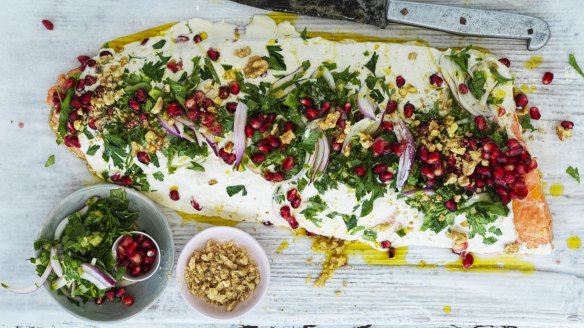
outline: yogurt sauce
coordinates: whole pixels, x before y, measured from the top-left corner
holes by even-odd
[[[199,19],[193,19],[177,23],[162,36],[150,38],[149,45],[166,38],[166,44],[158,51],[177,60],[182,60],[184,71],[193,71],[192,57],[204,56],[209,46],[221,50],[221,62],[242,70],[248,59],[234,56],[234,50],[249,46],[253,55],[268,55],[265,45],[278,41],[289,73],[299,67],[303,61],[308,60],[312,63],[307,75],[325,61],[335,62],[340,70],[348,66],[361,71],[360,78],[364,81],[367,69],[363,67],[374,51],[378,53],[377,75],[386,77],[386,81],[395,81],[396,75],[402,75],[419,93],[409,93],[399,101],[400,107],[408,101],[418,108],[425,108],[444,98],[445,89],[431,87],[428,83],[428,77],[439,70],[438,60],[443,53],[439,50],[415,44],[399,44],[372,42],[358,43],[350,41],[338,42],[329,41],[318,37],[304,40],[289,22],[277,23],[265,16],[255,16],[253,20],[238,37],[234,33],[236,26],[225,23],[214,23]],[[273,203],[273,194],[277,186],[248,169],[235,172],[209,149],[209,156],[196,161],[206,169],[203,173],[186,169],[191,159],[186,157],[174,159],[173,165],[178,167],[174,174],[168,174],[166,169],[168,160],[161,152],[157,152],[160,168],[135,161],[144,171],[150,185],[148,196],[159,203],[179,211],[211,216],[219,216],[231,220],[259,222],[270,222],[277,226],[289,227],[288,223],[280,217],[278,209]],[[451,248],[452,242],[443,231],[437,234],[431,231],[420,231],[424,216],[397,197],[397,192],[390,188],[384,197],[374,200],[374,209],[369,215],[358,219],[358,225],[377,232],[376,243],[364,239],[361,233],[349,234],[342,217],[329,218],[325,215],[333,211],[350,214],[359,203],[355,196],[355,191],[340,183],[338,188],[320,195],[329,208],[318,215],[322,218],[320,228],[299,213],[307,206],[306,200],[319,192],[311,185],[307,186],[302,193],[303,204],[293,212],[301,227],[313,233],[350,240],[359,240],[379,249],[379,241],[390,240],[395,247],[414,245]],[[508,216],[497,220],[494,224],[503,233],[493,245],[485,245],[479,235],[468,241],[468,251],[480,253],[501,253],[507,243],[514,242],[517,238],[513,220],[513,210]],[[123,51],[115,55],[117,60],[122,56],[132,56],[126,68],[131,72],[136,72],[145,62],[158,60],[152,47],[140,46],[140,41],[124,45]],[[89,166],[97,175],[106,170],[112,174],[118,172],[113,164],[102,159],[103,146],[93,156],[85,155]],[[209,35],[204,44],[174,43],[174,38],[179,35],[194,35],[205,31]],[[85,153],[92,144],[104,144],[99,134],[92,141],[80,133],[81,150]],[[246,197],[239,193],[230,197],[226,192],[226,186],[244,185],[247,191]],[[253,80],[254,83],[276,81],[273,73],[269,71],[267,75]],[[169,198],[169,190],[174,187],[178,188],[181,198],[175,202]],[[459,224],[466,218],[458,216],[452,228],[459,231],[469,231]],[[522,248],[521,253],[539,253],[549,251],[544,248],[533,250]],[[176,73],[166,70],[165,77],[178,79],[182,71]],[[222,78],[225,71],[221,65],[214,64],[217,74]],[[164,175],[163,181],[156,180],[152,175],[160,170]],[[194,199],[202,208],[199,212],[190,204]],[[504,95],[505,102],[512,101],[512,92]],[[408,231],[402,238],[397,233],[400,230]],[[285,191],[288,184],[282,184],[280,188]]]

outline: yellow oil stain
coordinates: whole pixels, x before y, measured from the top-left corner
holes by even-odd
[[[379,37],[375,36],[366,35],[357,33],[341,32],[335,32],[313,31],[308,31],[307,34],[308,37],[320,37],[327,40],[332,41],[346,41],[351,40],[359,42],[381,42],[402,43],[411,42],[416,43],[423,46],[430,46],[429,42],[421,39],[407,40],[396,38]]]
[[[427,263],[426,261],[422,260],[420,260],[420,261],[416,267],[419,269],[437,269],[438,267],[438,265],[437,264]]]
[[[382,251],[375,249],[368,245],[363,243],[357,242],[351,242],[347,244],[345,252],[348,255],[359,255],[363,260],[366,264],[373,265],[386,265],[391,266],[404,265],[408,264],[406,257],[408,251],[408,247],[399,247],[395,249],[395,258],[389,258],[387,251]]]
[[[283,240],[278,247],[276,251],[277,253],[281,253],[289,247],[289,243],[288,240]]]
[[[108,42],[102,47],[107,48],[111,48],[118,52],[122,51],[125,45],[133,42],[140,41],[146,38],[154,37],[159,36],[163,36],[167,30],[174,26],[177,22],[170,23],[159,26],[149,29],[133,34],[121,37]]]
[[[533,263],[523,260],[516,256],[508,255],[497,256],[485,258],[479,258],[473,254],[474,260],[472,267],[468,269],[463,268],[462,263],[462,259],[460,258],[456,261],[445,264],[444,267],[449,271],[462,271],[486,273],[520,272],[525,275],[529,275],[535,272],[535,266]]]
[[[239,222],[238,221],[228,220],[218,216],[209,216],[197,214],[191,214],[179,211],[178,213],[182,218],[184,223],[190,221],[196,221],[196,222],[209,224],[217,226],[227,226],[232,227],[236,226]]]
[[[535,56],[531,56],[529,60],[523,63],[523,66],[529,70],[531,70],[535,69],[541,65],[543,61],[543,57],[542,56],[534,55]]]
[[[581,239],[577,236],[573,235],[569,237],[566,240],[567,247],[572,250],[576,250],[580,249],[582,244]]]
[[[522,84],[520,87],[521,91],[526,94],[530,94],[536,91],[536,86],[532,85],[529,86],[525,84]]]
[[[274,20],[276,24],[280,24],[282,22],[287,21],[293,24],[295,23],[299,16],[296,14],[287,13],[279,12],[271,12],[267,14],[267,16]]]
[[[564,192],[564,186],[560,183],[555,183],[551,185],[549,189],[550,195],[555,197],[562,196]]]
[[[446,306],[443,307],[443,312],[446,314],[450,314],[451,312],[451,306],[446,305]]]

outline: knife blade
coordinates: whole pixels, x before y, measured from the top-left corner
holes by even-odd
[[[540,18],[524,15],[495,11],[404,1],[378,0],[234,0],[238,3],[268,10],[327,18],[345,20],[373,25],[382,28],[386,28],[389,22],[404,24],[433,29],[460,35],[498,38],[527,40],[527,49],[531,51],[541,49],[550,38],[551,34],[548,24]]]

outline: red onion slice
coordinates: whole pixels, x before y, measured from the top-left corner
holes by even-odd
[[[322,67],[322,76],[323,78],[327,83],[330,89],[335,90],[336,88],[336,84],[334,78],[331,73],[326,67]]]
[[[57,249],[53,246],[50,251],[50,263],[53,269],[53,270],[58,277],[63,277],[63,270],[61,266],[60,261],[58,258]]]
[[[12,288],[8,286],[4,283],[0,282],[1,286],[9,291],[14,293],[21,294],[31,293],[37,290],[41,286],[45,283],[49,276],[52,271],[52,267],[49,263],[40,278],[32,285],[22,288]]]
[[[317,174],[322,173],[326,170],[329,161],[330,155],[330,147],[327,140],[326,135],[323,134],[319,139],[317,143],[317,147],[315,147],[315,161],[312,167],[312,173],[311,177],[310,182],[313,182],[316,178]]]
[[[400,143],[405,142],[406,144],[406,149],[400,158],[398,168],[398,172],[396,180],[396,185],[398,190],[400,191],[406,183],[408,179],[414,161],[415,155],[415,146],[413,137],[410,132],[406,125],[401,120],[396,124],[394,124],[394,131]]]
[[[176,137],[181,137],[181,135],[176,127],[171,125],[159,116],[157,118],[162,127],[170,134]]]
[[[99,289],[106,289],[114,286],[116,283],[115,279],[107,273],[103,272],[98,268],[86,263],[81,263],[82,271],[81,278],[87,280],[95,285]]]
[[[299,67],[287,75],[275,81],[272,85],[273,90],[274,89],[277,89],[289,82],[294,78],[296,74],[300,72],[302,70],[302,66]]]
[[[377,119],[375,115],[375,107],[371,100],[369,96],[369,90],[364,82],[358,93],[358,107],[360,112],[366,117],[373,120]]]
[[[68,284],[68,281],[63,277],[61,277],[51,283],[51,288],[52,290],[56,290],[60,289],[64,287]]]
[[[246,147],[246,143],[247,139],[245,133],[245,126],[247,122],[247,117],[248,107],[242,102],[238,102],[234,116],[234,126],[233,131],[234,137],[234,148],[236,157],[235,164],[236,168],[242,160]]]

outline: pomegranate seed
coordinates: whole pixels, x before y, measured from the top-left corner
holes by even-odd
[[[436,87],[441,87],[443,83],[443,79],[437,74],[432,74],[429,78],[430,84],[431,84]]]
[[[66,135],[64,138],[64,142],[67,147],[79,148],[81,147],[78,137],[73,135]]]
[[[291,156],[287,156],[283,161],[281,165],[283,170],[286,171],[287,171],[291,170],[294,166],[294,158]]]
[[[140,264],[142,261],[142,257],[139,252],[134,252],[134,253],[129,255],[128,258],[130,261],[131,262],[135,264]]]
[[[236,158],[236,155],[234,153],[230,153],[229,155],[224,158],[223,159],[226,164],[230,165],[234,163]]]
[[[193,198],[195,197],[192,197],[190,202],[192,207],[196,210],[198,211],[202,210],[202,208],[198,202]]]
[[[240,90],[240,87],[238,83],[239,82],[233,81],[229,84],[229,87],[231,94],[235,95],[239,94]]]
[[[92,97],[91,93],[87,93],[83,95],[81,99],[81,103],[84,105],[86,105],[90,104]]]
[[[285,219],[289,218],[291,214],[291,210],[289,206],[285,205],[280,208],[280,215]]]
[[[373,143],[372,148],[372,149],[375,154],[382,154],[384,150],[385,146],[385,141],[382,139],[378,139]]]
[[[103,303],[104,299],[103,297],[99,297],[101,298],[96,298],[95,300],[95,304],[97,305],[101,305]]]
[[[393,131],[393,125],[392,123],[387,121],[383,121],[381,124],[381,127],[384,131],[391,132]]]
[[[487,129],[487,123],[485,117],[481,116],[476,116],[474,119],[474,121],[479,131],[483,131]]]
[[[277,149],[281,146],[281,142],[280,141],[277,137],[273,136],[271,136],[267,138],[267,140],[269,147],[273,150]]]
[[[154,257],[156,255],[157,251],[158,250],[154,247],[151,247],[146,253],[147,257],[150,258]]]
[[[567,129],[565,130],[569,130],[573,129],[574,125],[574,123],[570,121],[562,121],[560,124],[562,128]]]
[[[298,101],[304,106],[307,107],[311,106],[313,102],[312,101],[310,98],[304,97],[306,98],[302,98]]]
[[[115,294],[113,290],[111,290],[107,291],[104,295],[104,297],[110,301],[112,301],[113,302],[115,298]]]
[[[347,113],[351,111],[352,106],[350,102],[348,102],[344,104],[343,108]]]
[[[398,88],[400,88],[404,86],[406,81],[405,80],[401,75],[400,75],[396,77],[396,84]]]
[[[170,117],[174,117],[179,116],[182,114],[182,110],[180,105],[179,103],[175,101],[176,102],[172,102],[167,105],[167,112]]]
[[[50,20],[44,19],[42,21],[43,26],[48,30],[52,30],[54,29],[54,25]]]
[[[150,163],[150,160],[149,155],[145,152],[141,151],[137,153],[137,158],[141,163],[146,164],[146,165]]]
[[[545,72],[542,79],[542,83],[545,85],[546,85],[550,84],[553,80],[554,76],[554,74],[550,72]]]
[[[197,109],[191,109],[186,112],[187,119],[188,117],[191,121],[195,121],[199,118],[200,114],[200,111]]]
[[[382,248],[387,249],[391,247],[391,242],[389,240],[385,240],[383,241],[382,241],[380,245],[381,245]]]
[[[427,163],[430,164],[434,164],[438,163],[441,159],[441,157],[440,153],[436,152],[430,152],[428,155]]]
[[[296,198],[299,197],[298,194],[298,190],[294,188],[291,188],[287,193],[287,200],[290,201],[291,201]]]
[[[374,166],[373,166],[372,170],[375,174],[379,174],[384,173],[387,169],[387,167],[383,164],[378,164]]]
[[[72,107],[77,109],[82,108],[82,104],[80,100],[76,98],[72,99],[70,103],[71,107]]]
[[[115,295],[115,297],[119,298],[122,297],[126,294],[126,289],[122,287],[118,288],[114,291]]]
[[[220,56],[220,52],[215,49],[211,48],[207,51],[207,53],[208,57],[213,61],[217,61]]]
[[[362,166],[358,166],[354,168],[353,171],[357,176],[362,177],[366,174],[366,171],[364,167]]]
[[[76,88],[75,86],[76,91],[81,92],[84,90],[85,86],[85,81],[82,79],[81,79],[76,82]]]
[[[136,265],[132,266],[131,266],[129,271],[130,275],[135,277],[140,275],[142,272],[140,266]]]
[[[284,123],[284,130],[285,132],[290,131],[294,131],[295,127],[294,123],[293,123],[289,121],[288,121]]]
[[[379,180],[383,183],[384,183],[388,182],[392,180],[394,175],[392,172],[384,172],[379,175]]]
[[[121,177],[120,182],[122,186],[129,186],[133,184],[133,179],[128,176],[125,175]]]
[[[128,295],[127,295],[122,298],[122,303],[127,306],[129,306],[133,305],[134,301],[134,298]]]
[[[332,104],[328,101],[326,101],[322,104],[321,109],[322,111],[326,111],[330,109],[331,105]]]
[[[245,127],[245,133],[248,138],[251,138],[253,135],[253,128],[251,126],[247,125]]]
[[[146,93],[144,90],[145,89],[139,89],[137,90],[136,91],[134,95],[138,101],[138,102],[142,103],[146,102],[147,98]]]
[[[69,89],[75,86],[75,82],[76,82],[74,78],[68,78],[64,85],[65,90],[66,89]]]
[[[427,162],[428,160],[428,151],[426,147],[422,146],[421,146],[418,151],[418,156],[422,161]]]
[[[100,52],[99,55],[100,57],[113,56],[113,55],[110,51],[106,50],[104,50]]]
[[[84,82],[86,86],[90,86],[96,83],[97,82],[97,78],[94,76],[90,75],[86,75],[84,79]]]
[[[256,164],[262,163],[265,160],[266,156],[262,153],[256,153],[251,156],[252,163],[253,161]]]
[[[344,130],[346,126],[346,120],[342,119],[339,119],[336,124],[338,128],[339,127],[342,130]]]
[[[193,39],[193,40],[195,43],[199,43],[202,42],[202,36],[201,38],[200,34],[196,34]]]
[[[178,72],[178,71],[182,70],[183,66],[182,61],[178,61],[178,62],[173,59],[169,62],[166,65],[168,69],[174,73]]]
[[[528,99],[526,95],[522,93],[518,93],[514,98],[516,105],[517,108],[521,109],[525,107],[528,103]]]
[[[491,174],[490,168],[485,166],[477,166],[476,168],[476,172],[484,176],[490,176]]]
[[[396,253],[396,249],[395,248],[390,246],[388,250],[388,258],[392,259],[395,258]]]
[[[96,65],[96,61],[93,59],[89,59],[86,64],[89,67],[94,67]]]
[[[279,172],[274,172],[272,177],[272,181],[275,182],[279,182],[283,181],[285,177],[283,173]]]
[[[85,66],[86,65],[88,60],[90,60],[90,57],[85,55],[81,55],[77,57],[77,59],[82,66]]]
[[[434,176],[438,177],[443,175],[444,173],[444,171],[442,167],[440,166],[436,166],[438,167],[435,167],[433,172]]]
[[[267,153],[270,151],[270,150],[269,146],[264,144],[260,144],[258,145],[258,149],[260,152]]]
[[[413,114],[415,109],[414,105],[408,102],[408,103],[405,104],[403,111],[404,111],[404,115],[406,118],[410,118]]]
[[[274,175],[273,173],[268,171],[264,173],[264,179],[267,181],[272,181],[273,179],[273,175]]]
[[[386,106],[386,113],[390,114],[396,111],[398,106],[397,101],[393,100],[389,100]]]
[[[462,261],[463,268],[468,269],[473,266],[474,259],[471,253],[465,253],[461,254],[462,258],[463,258]]]
[[[531,107],[529,110],[529,114],[531,118],[531,119],[538,120],[541,118],[541,115],[538,108],[536,107]]]
[[[178,201],[180,198],[180,196],[178,190],[174,189],[171,189],[169,193],[169,198],[174,201]]]
[[[452,252],[459,255],[463,253],[468,247],[468,242],[465,242],[461,245],[456,245],[456,248],[452,248]]]
[[[502,179],[504,176],[504,171],[501,167],[497,166],[496,165],[493,169],[493,176],[497,179]]]
[[[300,206],[301,202],[301,198],[297,197],[298,198],[295,198],[290,202],[292,207],[294,208],[298,208]]]
[[[190,40],[188,36],[182,35],[180,35],[175,39],[175,43],[181,43],[186,42]]]
[[[514,139],[515,138],[511,138],[507,140],[507,147],[511,149],[516,149],[520,147],[521,147],[521,145],[518,140]]]
[[[451,212],[456,212],[457,208],[457,204],[456,203],[452,198],[444,203],[444,206]]]
[[[133,99],[131,99],[128,101],[128,105],[132,110],[137,111],[141,110],[140,109],[140,105],[137,100]]]
[[[469,88],[468,87],[465,83],[461,83],[460,85],[459,83],[458,89],[461,94],[467,94],[469,92]]]
[[[259,129],[261,127],[262,123],[262,121],[257,117],[255,117],[250,119],[250,126],[254,129]]]
[[[219,89],[219,98],[223,99],[227,99],[228,98],[230,94],[230,90],[228,86],[220,86]]]
[[[429,179],[433,179],[434,177],[434,170],[430,167],[428,166],[424,166],[421,170],[421,174],[425,176]]]
[[[498,110],[498,116],[500,117],[505,115],[506,113],[506,111],[504,107],[499,107]]]
[[[510,67],[511,63],[509,59],[507,58],[500,58],[499,61],[501,63],[507,67]]]
[[[313,108],[307,108],[305,112],[305,116],[310,120],[314,120],[318,115],[318,111]]]
[[[342,147],[342,143],[340,143],[336,142],[332,144],[332,147],[333,151],[338,152],[340,151]]]

